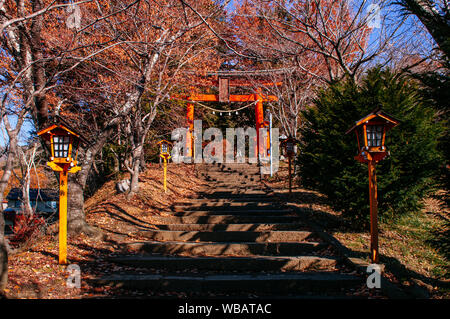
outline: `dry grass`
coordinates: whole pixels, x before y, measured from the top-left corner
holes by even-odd
[[[176,202],[194,195],[205,186],[203,181],[197,178],[193,166],[173,164],[169,164],[167,176],[167,194],[163,189],[163,172],[161,167],[157,164],[152,164],[147,166],[147,170],[141,174],[139,186],[140,186],[139,194],[130,199],[124,194],[110,195],[115,193],[115,181],[111,181],[107,183],[92,197],[86,201],[86,218],[89,224],[95,225],[104,231],[111,238],[116,241],[142,239],[135,233],[136,227],[147,229],[154,229],[152,216],[162,216],[167,215],[170,210],[170,206]]]

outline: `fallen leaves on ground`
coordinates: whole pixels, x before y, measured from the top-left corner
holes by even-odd
[[[83,234],[68,237],[68,262],[79,265],[81,270],[81,288],[67,288],[68,275],[67,266],[58,264],[59,247],[58,242],[57,227],[49,227],[49,234],[45,234],[31,244],[27,250],[9,256],[8,271],[8,284],[5,292],[7,298],[48,299],[62,299],[85,298],[121,294],[118,290],[108,286],[100,287],[94,287],[89,284],[89,279],[102,276],[109,273],[121,271],[126,271],[129,267],[108,263],[107,258],[117,253],[121,243],[125,242],[145,240],[138,235],[138,230],[156,229],[152,221],[153,216],[157,216],[168,210],[175,202],[186,200],[195,195],[204,185],[202,180],[197,178],[193,166],[169,164],[168,169],[168,192],[164,193],[162,183],[162,168],[157,164],[149,164],[140,177],[140,193],[129,200],[125,194],[116,194],[115,181],[108,182],[90,198],[86,200],[85,207],[86,219],[89,224],[102,230],[103,238],[91,238]],[[142,292],[135,292],[135,296],[141,296]]]

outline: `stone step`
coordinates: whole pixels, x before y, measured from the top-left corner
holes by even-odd
[[[202,195],[206,194],[211,197],[213,197],[235,198],[244,199],[248,197],[251,198],[267,198],[271,196],[265,192],[261,191],[258,191],[246,193],[239,193],[232,191],[234,190],[226,189],[221,190],[213,189],[215,190],[201,192],[200,195]]]
[[[211,215],[209,216],[187,216],[183,217],[171,216],[152,216],[152,221],[156,224],[217,224],[221,223],[230,224],[238,224],[245,223],[243,224],[256,223],[300,223],[301,221],[300,217],[290,216],[270,216],[266,215],[262,216],[250,216],[228,215]]]
[[[253,169],[257,169],[260,167],[255,163],[221,163],[218,165],[208,165],[203,167],[199,166],[197,166],[197,171],[203,171],[222,170],[232,170]]]
[[[173,207],[181,206],[198,207],[202,206],[221,207],[230,207],[234,206],[249,207],[255,207],[255,206],[259,207],[274,206],[278,207],[285,206],[282,202],[275,201],[274,198],[269,198],[264,201],[239,201],[221,200],[217,200],[198,198],[191,198],[184,201],[176,203]]]
[[[260,168],[256,167],[247,167],[239,168],[235,167],[237,168],[214,168],[207,170],[203,170],[197,171],[197,175],[201,176],[216,175],[221,174],[225,175],[229,175],[244,176],[244,175],[251,176],[255,176],[260,174]]]
[[[210,167],[201,169],[197,169],[197,172],[200,173],[221,172],[231,172],[231,173],[252,171],[259,172],[261,168],[256,165],[250,165],[252,166],[247,165],[243,166],[236,165],[236,166],[216,167]]]
[[[226,168],[222,169],[218,168],[213,168],[209,170],[198,170],[197,173],[198,176],[202,177],[214,175],[215,176],[220,174],[227,175],[246,176],[244,175],[251,176],[255,176],[259,175],[261,171],[260,168],[252,167],[248,167],[250,168],[229,168],[231,169]]]
[[[262,216],[266,215],[275,216],[284,216],[292,213],[292,211],[284,209],[284,210],[275,209],[269,210],[243,210],[245,209],[237,210],[238,209],[230,210],[215,210],[214,208],[206,210],[203,208],[202,210],[192,211],[180,211],[172,213],[172,216],[180,217],[195,216],[205,216],[222,215],[245,216]]]
[[[213,178],[205,179],[205,180],[208,184],[208,188],[212,189],[217,187],[228,188],[231,190],[247,188],[247,189],[258,190],[263,190],[266,188],[263,188],[261,184],[258,183],[258,181],[249,179],[241,179],[232,177],[232,180],[231,177],[227,179],[225,178]]]
[[[231,176],[221,175],[214,177],[208,177],[208,181],[210,186],[216,186],[225,185],[223,186],[231,185],[237,187],[247,186],[253,189],[265,189],[264,185],[260,183],[260,177],[250,176],[252,177],[235,176]]]
[[[212,242],[301,242],[306,240],[311,237],[313,233],[308,231],[264,231],[260,232],[248,231],[214,231],[210,232],[198,231],[180,231],[152,230],[150,231],[142,231],[138,232],[138,235],[153,241],[191,241],[195,242],[199,241]]]
[[[144,274],[120,274],[112,275],[98,279],[89,280],[94,284],[97,285],[136,289],[150,289],[153,291],[169,291],[210,292],[232,293],[253,292],[273,294],[286,293],[292,294],[309,292],[320,293],[335,291],[339,291],[342,289],[349,288],[362,283],[362,278],[354,275],[324,272],[315,272],[313,273],[291,273],[269,274],[257,274],[253,275],[241,274],[199,275],[166,275]]]
[[[215,169],[210,171],[198,172],[197,176],[205,178],[209,177],[207,176],[214,177],[229,176],[238,177],[258,177],[259,179],[260,174],[260,170],[258,169],[250,168],[252,169],[232,170],[219,170]]]
[[[212,187],[212,185],[216,186],[223,185],[225,186],[230,185],[238,187],[247,186],[253,189],[265,189],[264,185],[260,183],[260,179],[259,175],[257,176],[243,177],[245,176],[231,176],[222,175],[220,176],[214,177],[210,177],[208,182]]]
[[[210,189],[212,189],[217,186],[218,187],[223,187],[231,189],[229,190],[243,189],[243,188],[255,190],[263,190],[266,188],[262,188],[260,184],[257,184],[252,181],[248,180],[244,180],[236,179],[231,180],[209,179],[211,180],[207,180],[209,188]]]
[[[195,257],[173,256],[143,256],[121,256],[108,259],[108,261],[133,267],[142,268],[163,269],[167,271],[195,269],[196,270],[212,270],[229,271],[233,269],[241,271],[299,271],[322,270],[332,270],[340,260],[334,257],[302,256],[278,256],[274,257],[270,256],[238,257]]]
[[[269,196],[260,198],[262,197],[254,198],[256,197],[234,198],[216,198],[203,196],[201,197],[193,197],[185,201],[198,205],[196,204],[210,203],[215,204],[238,203],[249,203],[247,204],[254,203],[267,204],[276,202],[273,197]]]
[[[214,189],[206,189],[197,193],[199,196],[204,194],[211,195],[231,195],[234,197],[238,197],[238,195],[242,197],[261,198],[273,196],[267,191],[262,189],[258,189],[254,190],[247,184],[243,184],[239,186],[243,188],[238,188],[238,186],[228,185],[224,187],[218,187]]]
[[[237,188],[228,186],[226,187],[217,187],[212,190],[205,190],[199,193],[202,194],[214,194],[237,195],[248,196],[252,195],[261,196],[269,196],[266,191],[260,189],[254,190],[250,189],[249,190],[247,186],[241,188]]]
[[[202,178],[211,182],[218,183],[229,184],[227,183],[234,184],[245,183],[254,187],[258,187],[260,188],[265,186],[259,182],[261,182],[261,175],[259,174],[254,175],[254,174],[243,173],[241,174],[235,173],[233,174],[223,173],[216,173],[209,175],[199,176]]]
[[[225,177],[221,177],[213,178],[211,177],[204,180],[208,182],[209,187],[212,188],[217,186],[237,188],[247,187],[251,189],[264,189],[261,184],[259,184],[257,180],[254,179],[256,178],[247,178]]]
[[[236,181],[250,183],[255,185],[262,186],[259,184],[261,176],[259,173],[257,174],[246,172],[239,173],[217,172],[213,172],[215,173],[202,174],[201,173],[200,178],[204,178],[206,180],[213,180],[225,182],[231,182]]]
[[[252,202],[254,199],[258,199],[261,201],[265,201],[266,199],[270,199],[271,195],[267,194],[263,192],[254,193],[250,192],[234,191],[219,192],[203,191],[205,192],[200,192],[197,194],[198,198],[219,199],[226,199],[237,200],[242,201],[248,198],[250,198]]]
[[[227,176],[219,176],[215,177],[209,177],[205,178],[205,182],[206,180],[210,186],[216,186],[220,185],[238,187],[247,186],[253,188],[257,188],[261,189],[262,185],[258,183],[259,179],[259,176],[257,180],[256,177],[244,178],[243,176],[242,178],[231,176],[227,177]]]
[[[258,167],[228,167],[226,168],[213,168],[206,170],[197,170],[197,172],[201,174],[199,175],[220,174],[218,173],[227,174],[259,174],[260,172],[260,168]]]
[[[124,243],[123,246],[127,251],[135,253],[146,253],[168,255],[213,256],[245,256],[264,255],[299,256],[325,248],[327,245],[323,243],[313,242],[299,242],[295,243],[289,242],[278,243],[242,242],[238,243],[228,242],[180,242],[176,241],[170,242],[162,242],[149,241],[145,242]]]
[[[216,178],[218,179],[211,179],[207,181],[210,187],[210,188],[217,187],[227,188],[227,187],[231,189],[241,189],[245,187],[252,190],[262,190],[266,189],[262,187],[262,185],[257,182],[247,179],[239,179],[235,178],[231,179],[222,179]]]
[[[286,223],[270,223],[272,224],[257,223],[247,224],[243,223],[241,224],[168,224],[154,225],[159,229],[163,230],[182,231],[260,231],[283,230],[300,230],[305,229],[304,225],[300,224]]]
[[[259,172],[239,172],[241,173],[235,172],[232,173],[228,172],[208,172],[210,173],[200,174],[200,178],[201,177],[207,180],[209,179],[213,179],[223,181],[230,181],[236,180],[249,182],[250,181],[254,181],[256,182],[260,180],[260,176]]]
[[[198,194],[198,195],[197,199],[202,200],[216,201],[249,202],[260,202],[262,203],[274,201],[272,197],[268,195],[257,195],[249,194],[251,195],[229,194],[224,194],[218,193],[220,194]]]
[[[210,192],[212,191],[199,192],[198,195],[201,196],[206,196],[209,198],[223,197],[226,198],[244,198],[248,197],[255,198],[260,198],[264,199],[266,198],[270,198],[271,195],[268,194],[264,192],[239,191],[235,190],[237,191],[218,191]]]
[[[288,209],[288,207],[284,205],[280,204],[268,204],[248,203],[249,204],[231,202],[220,205],[216,205],[215,203],[210,203],[206,202],[199,205],[200,204],[195,205],[191,204],[191,205],[186,204],[182,205],[175,205],[170,208],[174,212],[197,211],[232,211],[236,210],[238,211],[246,209],[251,210],[268,211],[282,209]]]

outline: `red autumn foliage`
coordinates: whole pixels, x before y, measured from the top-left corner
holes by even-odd
[[[41,216],[34,214],[28,216],[21,214],[16,216],[14,225],[13,234],[10,239],[10,244],[13,246],[19,246],[28,243],[42,234],[46,225],[45,219]]]

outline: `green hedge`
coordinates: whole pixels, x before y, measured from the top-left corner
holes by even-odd
[[[327,195],[333,208],[342,212],[344,217],[356,226],[366,225],[369,219],[368,176],[367,165],[355,161],[354,157],[357,153],[357,144],[355,134],[344,134],[356,121],[380,106],[384,111],[402,121],[387,134],[386,145],[391,155],[377,164],[377,172],[379,207],[380,218],[392,217],[410,212],[417,211],[421,206],[421,199],[435,189],[439,168],[443,160],[437,146],[437,142],[443,131],[442,125],[436,122],[433,109],[424,102],[415,83],[407,78],[394,75],[388,70],[376,68],[369,71],[359,85],[350,80],[346,80],[333,84],[327,89],[320,91],[314,105],[302,113],[304,125],[300,131],[300,150],[297,160],[299,167],[299,175],[302,185],[319,191]]]

